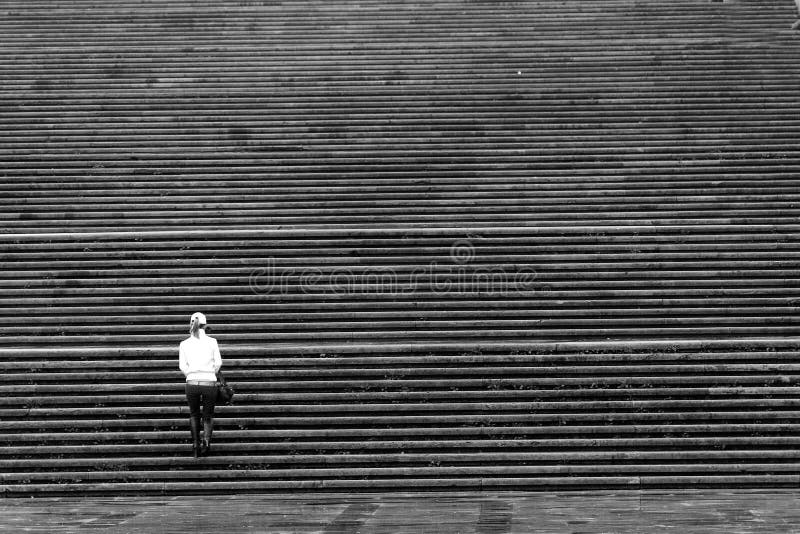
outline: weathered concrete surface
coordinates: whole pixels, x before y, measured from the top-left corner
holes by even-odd
[[[658,492],[430,494],[255,495],[145,498],[140,497],[16,499],[0,500],[0,532],[121,533],[148,533],[193,534],[199,532],[317,534],[381,534],[618,533],[700,532],[707,533],[784,533],[800,531],[800,514],[797,491],[694,491],[663,493]]]

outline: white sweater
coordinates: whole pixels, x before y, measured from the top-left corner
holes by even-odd
[[[191,380],[216,381],[216,373],[221,367],[222,363],[217,340],[205,334],[204,330],[200,330],[198,339],[192,336],[181,342],[179,350],[179,367],[186,377],[186,381]]]

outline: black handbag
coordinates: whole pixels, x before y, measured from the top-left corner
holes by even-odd
[[[216,375],[217,381],[217,402],[223,404],[228,405],[232,404],[234,393],[234,389],[229,385],[220,371],[218,371]]]

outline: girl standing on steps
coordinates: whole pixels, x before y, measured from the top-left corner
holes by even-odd
[[[213,418],[217,394],[216,375],[222,364],[220,353],[216,339],[205,335],[206,317],[200,312],[191,315],[189,331],[191,335],[180,344],[179,353],[179,367],[186,377],[186,395],[190,410],[190,421],[193,444],[194,457],[209,455],[213,425]],[[201,446],[200,433],[201,408],[202,406],[203,437]]]

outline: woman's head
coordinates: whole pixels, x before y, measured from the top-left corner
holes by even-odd
[[[191,335],[195,335],[199,330],[206,327],[206,319],[203,313],[197,312],[191,316],[189,330]]]

